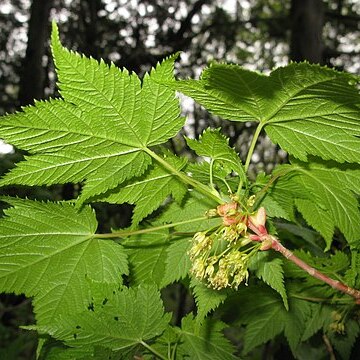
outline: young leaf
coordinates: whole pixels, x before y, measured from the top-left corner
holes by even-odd
[[[170,319],[170,314],[164,314],[164,310],[159,291],[153,286],[142,285],[134,289],[110,284],[106,285],[93,283],[92,286],[96,290],[97,294],[90,310],[85,308],[82,312],[77,313],[70,317],[66,316],[60,318],[54,323],[41,328],[57,339],[63,341],[67,345],[76,348],[86,348],[100,346],[115,350],[127,350],[155,337],[162,334],[166,327]],[[103,292],[99,302],[98,295]]]
[[[306,162],[308,154],[317,155],[326,160],[333,159],[339,162],[360,162],[360,127],[358,116],[360,99],[356,83],[357,79],[349,74],[341,73],[334,70],[306,63],[294,63],[285,67],[276,69],[268,76],[246,70],[236,65],[222,64],[212,64],[209,68],[205,69],[199,81],[192,80],[180,81],[169,85],[174,88],[193,98],[213,113],[226,119],[243,122],[248,121],[255,121],[261,124],[272,141],[278,144],[289,153]]]
[[[133,214],[132,221],[133,226],[138,225],[140,221],[160,206],[170,194],[177,202],[181,201],[185,195],[187,190],[186,186],[173,174],[161,166],[157,165],[138,179],[133,179],[126,185],[122,185],[95,199],[97,201],[103,201],[113,203],[122,203],[127,202],[132,204],[136,204]],[[186,160],[178,158],[166,152],[166,161],[179,171],[185,164]]]
[[[200,325],[194,321],[190,314],[182,320],[182,325],[180,333],[182,337],[183,342],[180,346],[183,351],[188,355],[190,359],[199,360],[226,360],[235,359],[237,358],[233,355],[234,349],[222,333],[225,326],[222,322],[209,320],[204,322],[204,324]]]
[[[303,195],[313,204],[306,207],[301,201],[293,200],[295,205],[300,205],[299,208],[304,217],[327,241],[327,249],[331,244],[332,236],[335,226],[344,234],[349,243],[355,245],[360,238],[357,230],[357,226],[360,222],[360,213],[358,207],[358,202],[354,194],[359,193],[359,189],[358,185],[360,176],[360,170],[354,170],[350,169],[344,170],[318,162],[307,164],[299,163],[291,165],[285,165],[278,168],[274,174],[284,168],[292,167],[296,173],[290,173],[278,179],[277,183],[271,192],[271,196],[277,199],[281,198],[284,187],[300,186],[303,190]],[[308,201],[304,204],[308,206]]]
[[[16,184],[39,185],[81,181],[86,180],[80,199],[82,201],[113,188],[130,178],[141,175],[151,163],[151,158],[146,152],[148,146],[159,144],[176,134],[183,124],[183,120],[179,115],[179,107],[173,91],[158,82],[172,79],[175,56],[169,57],[144,77],[142,85],[139,78],[134,74],[130,74],[125,70],[121,71],[112,64],[108,66],[102,61],[98,62],[62,48],[57,28],[53,23],[52,48],[59,81],[59,88],[64,100],[37,102],[35,106],[25,108],[23,112],[3,118],[0,127],[0,136],[21,149],[26,150],[31,154],[5,177],[0,183],[2,185]]]
[[[220,191],[225,194],[231,193],[235,193],[237,189],[239,181],[239,177],[230,175],[220,164],[215,163],[212,170],[213,182]],[[194,179],[204,184],[210,184],[210,163],[204,161],[199,163],[189,163],[186,167],[186,171],[188,171]]]
[[[199,139],[200,140],[196,140],[188,138],[186,140],[189,147],[193,150],[200,156],[208,157],[214,161],[219,163],[226,169],[227,173],[234,171],[245,181],[246,177],[244,169],[239,157],[235,150],[229,146],[228,139],[223,135],[221,133],[219,129],[214,130],[210,129],[206,129]]]
[[[36,317],[39,324],[51,323],[56,317],[63,313],[67,315],[84,307],[89,288],[89,281],[87,277],[98,281],[121,282],[121,276],[128,273],[126,254],[121,246],[111,241],[100,240],[94,237],[97,224],[94,212],[90,207],[86,206],[77,212],[73,205],[65,203],[45,203],[34,201],[9,198],[2,198],[13,207],[5,210],[5,217],[0,220],[0,238],[1,242],[0,257],[0,291],[22,293],[29,297],[33,295]]]
[[[219,290],[215,290],[207,287],[205,284],[194,278],[192,278],[190,283],[193,292],[197,307],[197,312],[196,321],[202,323],[210,311],[214,310],[225,301],[229,293],[228,289]]]

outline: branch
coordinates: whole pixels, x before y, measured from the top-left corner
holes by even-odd
[[[339,281],[331,278],[312,267],[293,254],[293,253],[282,245],[277,238],[271,236],[272,240],[271,248],[274,250],[279,252],[289,260],[305,271],[311,276],[320,280],[326,283],[335,289],[342,292],[355,298],[355,302],[360,305],[360,291],[350,287]]]
[[[352,288],[341,282],[333,279],[324,274],[306,263],[295,255],[288,249],[282,245],[278,239],[274,236],[269,234],[265,227],[266,219],[266,213],[264,208],[262,206],[255,215],[248,218],[247,225],[254,233],[253,235],[249,235],[249,238],[254,241],[263,242],[259,250],[267,250],[272,249],[280,253],[290,261],[305,271],[311,276],[325,282],[333,288],[341,292],[351,296],[355,299],[356,304],[360,305],[360,291],[356,289]]]

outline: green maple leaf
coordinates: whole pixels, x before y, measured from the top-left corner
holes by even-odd
[[[121,282],[121,276],[128,273],[127,257],[122,246],[110,241],[99,240],[95,236],[97,224],[94,212],[90,207],[84,206],[78,213],[73,205],[65,203],[45,203],[34,201],[8,198],[4,198],[6,202],[14,206],[5,210],[5,217],[0,220],[0,237],[1,241],[0,258],[0,291],[22,293],[29,297],[34,297],[35,314],[39,324],[51,323],[60,314],[69,314],[78,310],[84,306],[89,289],[89,281],[87,277],[98,281]]]
[[[63,99],[38,102],[34,106],[25,108],[23,112],[3,117],[0,126],[0,135],[10,143],[30,153],[25,162],[21,162],[1,180],[0,184],[47,185],[58,183],[86,181],[79,201],[85,200],[115,187],[130,178],[141,175],[151,163],[151,157],[147,152],[149,146],[163,143],[176,134],[183,124],[183,120],[179,115],[179,104],[172,91],[158,82],[172,79],[175,55],[165,60],[143,78],[142,84],[136,74],[130,74],[125,70],[118,69],[113,64],[109,66],[102,61],[98,62],[62,48],[57,28],[53,23],[52,47],[59,83],[60,92]]]
[[[302,335],[302,341],[305,341],[310,338],[320,330],[320,329],[328,327],[328,326],[332,320],[331,317],[332,308],[326,305],[310,304],[310,308],[311,314],[310,319],[306,322],[306,326],[304,331]]]
[[[272,288],[279,293],[282,298],[284,305],[287,310],[289,309],[287,295],[284,283],[283,264],[282,259],[277,258],[270,260],[269,258],[269,254],[264,252],[258,253],[252,258],[252,263],[251,268],[255,270],[256,276],[261,279]]]
[[[190,283],[197,307],[197,312],[196,321],[203,323],[204,319],[209,313],[209,312],[214,310],[218,307],[225,301],[229,294],[229,292],[227,289],[217,290],[212,289],[208,287],[203,283],[195,278],[192,278]]]
[[[238,295],[238,306],[242,309],[241,312],[239,322],[247,325],[244,340],[244,353],[246,354],[256,347],[268,341],[273,339],[283,331],[293,352],[295,352],[296,348],[301,341],[301,337],[305,330],[306,324],[311,315],[310,306],[308,302],[302,300],[292,299],[289,303],[289,311],[286,310],[279,298],[271,289],[259,286],[251,289],[241,289]]]
[[[167,250],[169,246],[169,233],[168,229],[161,229],[163,230],[154,231],[148,234],[136,235],[132,236],[123,243],[124,246],[129,257],[130,269],[130,280],[132,285],[138,285],[142,283],[155,284],[159,287],[162,282],[164,275],[165,267],[165,263],[167,255]]]
[[[70,317],[69,316],[60,318],[54,323],[38,328],[71,347],[78,348],[93,348],[97,346],[108,348],[114,351],[121,350],[128,350],[162,334],[170,319],[170,314],[165,314],[159,291],[154,286],[142,285],[136,288],[120,287],[114,284],[100,284],[92,283],[92,298],[91,309],[86,308]]]
[[[170,204],[158,218],[154,224],[161,225],[165,223],[174,223],[185,222],[182,224],[177,224],[174,228],[175,231],[184,232],[189,232],[193,233],[205,230],[221,224],[221,220],[219,217],[215,218],[207,218],[206,213],[209,209],[214,209],[218,204],[195,191],[190,191],[182,204],[178,204],[174,202]]]
[[[360,222],[360,213],[358,207],[358,202],[355,194],[359,194],[359,186],[360,170],[347,169],[343,170],[325,163],[317,162],[306,164],[298,162],[291,165],[284,165],[278,168],[273,174],[284,169],[293,169],[293,172],[278,179],[271,192],[271,196],[275,198],[281,204],[282,198],[289,199],[289,197],[285,195],[283,190],[290,187],[301,188],[302,192],[301,196],[305,201],[292,196],[292,204],[297,206],[299,210],[310,225],[320,233],[326,241],[328,250],[331,244],[334,228],[337,227],[344,235],[350,244],[355,245],[360,238],[357,226]]]
[[[187,187],[173,174],[161,166],[154,166],[142,176],[137,179],[133,179],[127,184],[123,184],[117,188],[111,190],[102,196],[93,200],[115,203],[122,203],[127,202],[132,204],[136,204],[132,218],[132,226],[138,225],[140,221],[160,206],[169,195],[172,195],[175,200],[179,203],[185,195],[187,191]],[[179,170],[185,165],[186,159],[181,159],[166,151],[165,157],[166,161],[176,169]]]
[[[191,315],[187,315],[182,321],[180,334],[183,342],[179,347],[188,355],[190,359],[199,360],[224,360],[237,359],[233,354],[234,348],[224,336],[222,332],[226,325],[219,321],[206,320],[201,326],[194,320],[193,320]]]
[[[239,157],[235,150],[229,146],[229,140],[225,136],[221,134],[219,129],[214,130],[212,129],[206,129],[203,133],[198,140],[188,138],[186,139],[188,146],[198,154],[198,155],[210,158],[212,162],[218,162],[223,166],[227,173],[234,171],[244,180],[246,180],[245,172],[243,166]]]
[[[298,64],[294,63],[282,68],[276,69],[268,76],[243,69],[237,65],[221,64],[215,63],[203,71],[201,79],[197,81],[193,80],[178,81],[174,83],[167,83],[171,87],[193,98],[214,114],[230,120],[245,122],[250,121],[255,121],[261,124],[272,141],[297,158],[306,161],[308,154],[317,155],[326,160],[333,159],[339,162],[360,162],[360,125],[358,118],[360,98],[356,83],[357,79],[353,76],[320,66],[303,63]]]
[[[191,246],[191,238],[185,237],[186,238],[179,237],[175,237],[174,242],[169,245],[166,250],[165,267],[163,278],[161,283],[161,287],[163,287],[174,282],[184,278],[187,276],[191,266],[191,261],[188,255],[188,251],[190,250]]]
[[[359,274],[360,266],[360,253],[359,249],[353,248],[351,252],[351,264],[349,268],[347,270],[345,278],[345,283],[352,287],[359,288],[360,286],[360,272]]]

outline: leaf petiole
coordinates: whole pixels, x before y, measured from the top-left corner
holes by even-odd
[[[209,188],[201,183],[175,168],[161,157],[154,152],[148,148],[144,148],[143,150],[154,159],[162,165],[168,170],[172,173],[177,176],[185,183],[192,186],[193,188],[215,201],[220,204],[224,202],[218,193],[215,189],[211,191]]]
[[[254,152],[257,141],[261,131],[263,127],[263,124],[260,122],[257,127],[254,134],[252,139],[250,145],[246,159],[244,167],[245,173],[246,174],[248,170],[252,156]],[[239,183],[238,188],[236,193],[240,198],[241,191],[244,184],[244,182],[242,178],[241,177]]]
[[[142,345],[153,354],[160,359],[164,360],[168,360],[168,358],[167,358],[155,350],[155,349],[145,342],[141,340],[140,343]]]
[[[202,217],[200,217],[187,220],[175,223],[167,224],[155,227],[137,230],[126,230],[117,232],[101,234],[94,234],[93,237],[98,238],[114,238],[118,237],[123,238],[128,236],[149,233],[168,228],[170,228],[185,224],[196,222],[208,219],[207,215]]]
[[[245,173],[247,173],[250,163],[255,147],[259,136],[264,124],[260,122],[257,127],[253,136],[250,146],[247,156],[245,164]]]

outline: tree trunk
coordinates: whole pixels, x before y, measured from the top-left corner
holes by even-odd
[[[324,18],[324,9],[322,0],[292,0],[291,5],[291,10],[290,14],[291,20],[291,37],[290,56],[291,60],[299,62],[306,60],[313,63],[323,64],[323,52],[322,33]]]
[[[33,99],[42,99],[44,96],[44,85],[46,77],[45,69],[42,64],[42,60],[45,53],[45,42],[48,40],[49,20],[50,11],[54,0],[33,0],[31,7],[28,34],[28,40],[25,59],[24,57],[22,71],[23,71],[20,82],[19,101],[21,105],[26,105],[32,103]]]
[[[99,50],[97,46],[98,34],[97,35],[98,12],[101,8],[102,5],[100,0],[82,0],[80,3],[79,23],[79,27],[83,33],[84,37],[82,42],[81,42],[79,50],[87,56],[90,56],[94,58],[99,60]]]

